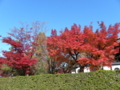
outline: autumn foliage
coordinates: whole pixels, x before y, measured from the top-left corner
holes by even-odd
[[[89,42],[89,46],[87,47],[88,49],[84,51],[89,55],[89,58],[82,58],[78,59],[78,63],[83,64],[83,65],[86,64],[90,64],[91,68],[95,66],[99,68],[98,69],[102,66],[111,66],[111,63],[114,62],[114,56],[118,51],[113,47],[118,46],[118,42],[116,41],[118,37],[118,34],[120,30],[120,28],[119,30],[120,24],[115,24],[114,26],[110,25],[108,28],[108,30],[106,27],[103,22],[98,24],[100,25],[100,29],[98,31],[97,29],[95,33],[93,32],[92,32],[91,28],[92,30],[92,26],[88,27],[85,27],[84,29],[85,39],[88,44]]]
[[[89,65],[91,69],[95,69],[93,68],[99,69],[103,66],[111,66],[111,63],[114,62],[114,56],[118,51],[113,47],[118,46],[118,42],[116,42],[117,38],[118,38],[118,34],[120,30],[120,24],[118,23],[112,26],[111,24],[108,28],[108,30],[104,24],[104,22],[102,22],[97,24],[101,27],[94,32],[93,29],[92,25],[88,26],[85,26],[83,30],[81,30],[81,27],[76,25],[76,24],[73,25],[70,30],[67,28],[64,29],[64,31],[60,31],[60,35],[57,35],[57,31],[56,30],[52,30],[52,35],[47,39],[47,43],[49,54],[55,60],[61,63],[61,62],[65,62],[69,64],[69,66],[73,67],[74,65],[79,64],[81,68],[81,69],[85,67],[83,66]],[[79,56],[83,53],[85,53],[85,57],[83,58]]]
[[[38,33],[39,28],[38,28],[39,26],[37,22],[33,24],[35,25],[34,26],[27,29],[23,27],[21,28],[16,28],[12,29],[12,32],[11,33],[7,33],[11,36],[9,37],[4,37],[2,40],[3,43],[6,43],[10,45],[11,46],[9,51],[2,51],[3,53],[3,58],[2,56],[0,60],[4,62],[1,62],[6,64],[10,67],[16,70],[17,70],[17,71],[20,75],[33,74],[34,74],[34,71],[32,70],[33,66],[37,61],[37,59],[38,58],[34,57],[36,51],[36,47],[38,46],[37,42],[38,38],[37,36],[39,32]]]
[[[50,36],[46,38],[45,34],[41,32],[41,33],[37,30],[39,30],[41,26],[40,27],[39,23],[34,23],[32,27],[13,28],[11,33],[7,33],[11,36],[2,38],[2,42],[10,45],[10,47],[9,51],[2,51],[3,56],[1,57],[0,58],[0,70],[4,64],[11,68],[15,70],[20,75],[25,75],[27,74],[32,75],[36,73],[53,73],[51,74],[58,73],[69,73],[74,67],[74,69],[79,66],[80,68],[80,72],[83,72],[84,68],[84,67],[89,66],[91,70],[97,70],[102,68],[100,67],[106,66],[110,67],[113,61],[114,63],[115,61],[115,55],[119,55],[120,49],[118,48],[117,48],[120,44],[119,42],[117,42],[119,31],[120,33],[120,23],[117,23],[108,27],[105,26],[104,22],[98,22],[99,28],[100,29],[94,30],[92,25],[88,26],[86,26],[82,29],[80,25],[75,24],[70,28],[72,29],[65,28],[64,30],[57,34],[57,30],[52,30],[51,36]]]

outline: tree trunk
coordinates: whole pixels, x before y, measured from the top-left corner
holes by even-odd
[[[80,68],[79,72],[84,72],[84,67],[86,66],[80,66]]]

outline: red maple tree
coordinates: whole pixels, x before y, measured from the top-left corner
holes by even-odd
[[[80,58],[77,60],[79,64],[80,63],[82,65],[89,64],[91,69],[99,69],[104,66],[106,66],[110,67],[113,61],[114,62],[115,62],[114,57],[115,59],[114,55],[119,51],[115,49],[114,49],[117,45],[118,47],[118,41],[117,43],[118,35],[119,31],[120,33],[120,24],[118,23],[117,22],[114,26],[110,25],[107,30],[106,25],[105,27],[104,22],[100,22],[102,23],[99,23],[100,27],[101,28],[95,31],[97,32],[93,32],[92,30],[92,26],[88,27],[86,26],[84,29],[85,40],[88,44],[89,42],[89,47],[86,48],[85,53],[89,56],[85,58]]]
[[[99,68],[102,66],[110,66],[113,61],[114,63],[114,54],[118,52],[113,48],[118,44],[116,41],[116,40],[118,37],[119,30],[120,24],[115,24],[114,26],[110,25],[107,31],[106,27],[102,21],[100,24],[99,22],[100,28],[100,30],[96,30],[96,32],[93,32],[92,27],[92,26],[87,27],[86,25],[83,30],[84,31],[82,31],[80,26],[78,26],[75,24],[72,26],[70,30],[69,31],[66,27],[64,31],[60,31],[60,35],[57,35],[57,34],[56,30],[52,30],[52,34],[47,40],[48,51],[50,56],[51,57],[55,60],[61,63],[62,62],[67,62],[71,68],[77,64],[79,64],[81,69],[79,70],[82,71],[83,71],[84,66],[89,65],[90,65],[91,69],[92,69],[95,67]],[[80,54],[81,54],[84,53],[87,55],[83,58],[80,58]]]
[[[52,34],[49,38],[48,36],[47,42],[48,50],[50,57],[56,61],[58,61],[60,63],[65,62],[69,64],[68,68],[69,67],[70,68],[74,66],[76,64],[78,64],[78,61],[77,61],[79,57],[79,54],[83,52],[84,52],[84,48],[88,46],[88,43],[84,42],[84,39],[85,37],[82,31],[81,30],[80,26],[77,26],[75,23],[71,28],[71,30],[67,30],[69,29],[67,28],[66,27],[64,31],[60,31],[60,35],[57,35],[57,34],[56,30],[52,30]]]
[[[2,63],[6,63],[9,66],[17,70],[19,74],[23,75],[30,74],[34,74],[34,72],[32,70],[33,65],[37,62],[37,59],[33,57],[35,53],[36,47],[38,45],[37,42],[38,37],[36,36],[40,33],[38,32],[39,28],[39,24],[37,28],[37,25],[39,23],[35,23],[36,27],[28,28],[30,29],[23,28],[23,27],[19,29],[17,28],[12,29],[12,33],[10,33],[8,34],[12,37],[4,37],[2,40],[3,43],[7,43],[7,44],[11,45],[10,51],[3,51],[3,57],[1,57],[0,61],[5,61]]]

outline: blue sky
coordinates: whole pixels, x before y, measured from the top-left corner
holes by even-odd
[[[10,28],[11,29],[15,27],[19,27],[21,26],[20,22],[27,23],[29,23],[37,21],[48,22],[47,26],[48,30],[46,33],[48,37],[50,34],[51,29],[57,29],[58,31],[65,28],[66,27],[70,28],[73,23],[80,24],[83,28],[85,24],[86,25],[90,25],[90,22],[93,22],[94,29],[98,28],[97,21],[104,21],[107,26],[111,24],[116,24],[114,23],[120,22],[120,0],[0,0],[0,35],[4,36],[5,37],[7,36],[7,32],[10,32]],[[2,44],[0,41],[0,50],[8,50],[9,46],[6,44]]]

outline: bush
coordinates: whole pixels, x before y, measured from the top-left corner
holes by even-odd
[[[86,73],[72,74],[44,74],[33,76],[22,76],[14,77],[4,78],[0,78],[0,90],[120,90],[120,75],[114,71],[97,71],[95,72]]]

